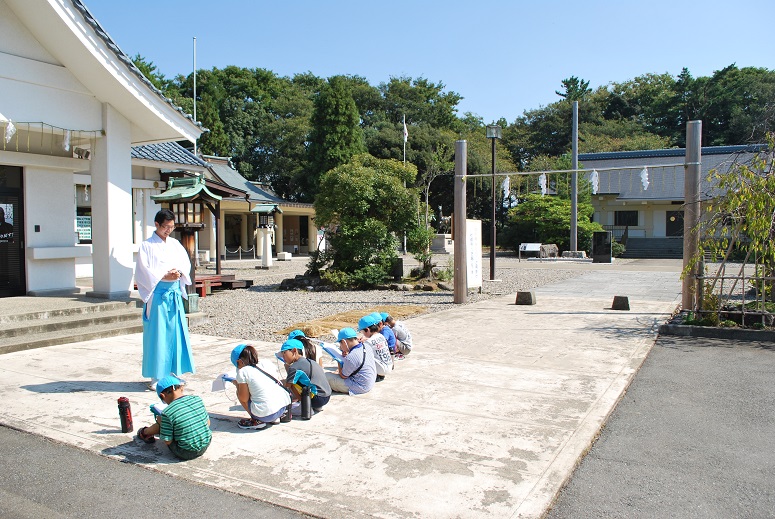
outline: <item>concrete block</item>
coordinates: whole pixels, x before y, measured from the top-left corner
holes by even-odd
[[[629,301],[627,296],[615,296],[612,305],[612,310],[630,310]]]
[[[528,292],[517,292],[515,304],[518,305],[535,305],[536,301],[535,292],[530,291]]]
[[[277,255],[277,261],[290,261],[292,257],[292,254],[288,252],[278,252]]]

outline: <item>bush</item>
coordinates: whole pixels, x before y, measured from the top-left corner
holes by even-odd
[[[426,229],[423,227],[418,226],[411,229],[407,235],[407,248],[409,252],[413,254],[414,259],[420,263],[422,272],[416,277],[423,277],[432,278],[432,255],[430,249],[435,232],[432,228]]]
[[[332,286],[337,289],[342,289],[350,287],[350,278],[348,274],[344,272],[337,270],[330,269],[322,274],[322,278],[326,283]]]
[[[372,288],[380,284],[384,283],[388,276],[386,276],[383,267],[376,265],[370,265],[357,270],[350,275],[350,284],[356,288]]]
[[[321,277],[321,270],[325,268],[328,262],[323,252],[319,250],[314,250],[310,255],[310,259],[307,265],[307,269],[304,276]]]
[[[623,255],[626,250],[626,247],[622,244],[614,240],[613,242],[612,240],[612,256],[615,257],[619,257]]]
[[[517,206],[509,210],[507,223],[502,233],[504,246],[517,250],[520,243],[529,242],[556,243],[561,252],[569,250],[570,244],[570,200],[552,196],[544,196],[531,194],[524,197]],[[578,250],[591,251],[593,232],[602,230],[602,225],[590,220],[594,210],[590,204],[578,203],[577,244]]]

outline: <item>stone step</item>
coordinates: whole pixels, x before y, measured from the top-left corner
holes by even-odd
[[[95,311],[66,315],[59,315],[54,317],[46,316],[40,316],[10,323],[0,330],[0,339],[21,336],[25,336],[83,328],[90,328],[100,325],[129,322],[142,325],[142,309],[125,305],[116,309],[100,311]]]
[[[72,316],[76,317],[82,315],[111,311],[124,310],[137,308],[142,306],[138,299],[129,301],[111,301],[99,303],[93,303],[83,302],[82,304],[69,302],[69,305],[56,309],[50,309],[43,311],[37,311],[33,310],[28,312],[10,313],[4,315],[0,315],[0,324],[39,320],[40,319],[48,319]]]
[[[74,329],[53,331],[30,335],[11,337],[0,339],[0,354],[50,346],[84,341],[101,338],[142,332],[142,321],[138,318],[134,321],[104,324]]]

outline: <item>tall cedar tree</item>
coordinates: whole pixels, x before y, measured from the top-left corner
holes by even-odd
[[[309,150],[310,156],[310,168],[300,188],[303,193],[299,197],[305,201],[313,201],[317,192],[321,175],[338,166],[346,163],[354,156],[366,151],[358,110],[345,77],[336,76],[329,79],[316,98],[313,116]]]

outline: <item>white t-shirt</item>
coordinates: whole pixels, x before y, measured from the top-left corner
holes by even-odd
[[[265,417],[273,414],[290,404],[291,400],[288,391],[281,387],[273,380],[253,366],[247,366],[238,370],[236,378],[237,383],[246,383],[250,392],[251,408],[251,413],[257,417]]]
[[[393,368],[393,362],[388,345],[387,341],[381,333],[375,331],[372,336],[364,340],[363,343],[371,347],[374,354],[376,364],[377,374],[383,376],[389,374]]]

